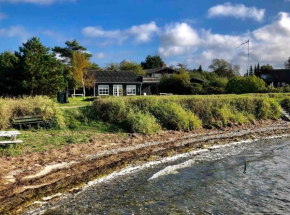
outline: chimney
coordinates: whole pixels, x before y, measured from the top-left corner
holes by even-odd
[[[166,68],[166,64],[164,63],[163,62],[162,68]]]

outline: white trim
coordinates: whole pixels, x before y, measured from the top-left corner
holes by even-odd
[[[122,96],[123,94],[123,85],[113,85],[113,96]]]
[[[136,95],[136,90],[137,92],[136,87],[136,85],[127,85],[126,88],[126,94],[129,95]]]
[[[109,85],[99,85],[98,88],[98,95],[109,95]]]

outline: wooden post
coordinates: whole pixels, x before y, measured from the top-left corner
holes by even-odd
[[[93,89],[94,91],[93,94],[95,98],[95,83],[94,85],[94,88]]]

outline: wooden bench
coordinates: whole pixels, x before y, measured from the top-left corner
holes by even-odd
[[[85,94],[72,94],[71,96],[73,97],[78,96],[83,96]]]
[[[37,124],[39,128],[39,124],[43,123],[44,122],[43,117],[44,116],[38,115],[34,115],[36,116],[31,116],[17,117],[13,119],[13,125],[19,125],[20,127],[20,129],[22,129],[22,125],[35,124]]]
[[[18,135],[22,134],[18,131],[0,131],[0,137],[9,137],[11,140],[0,141],[0,145],[14,144],[17,143],[23,143],[23,141],[21,140],[16,140],[17,136]]]

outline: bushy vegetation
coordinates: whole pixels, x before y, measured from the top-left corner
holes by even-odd
[[[126,121],[127,124],[131,132],[136,133],[134,132],[145,134],[153,134],[161,130],[161,127],[157,121],[155,117],[148,112],[136,111],[131,111],[128,115]]]
[[[62,121],[59,114],[59,110],[57,109],[56,105],[50,98],[41,96],[34,97],[26,97],[19,99],[6,99],[0,98],[0,130],[9,128],[12,124],[14,117],[18,117],[32,115],[42,115],[45,121],[49,122],[54,123],[54,126],[62,126]]]
[[[159,97],[155,96],[151,97],[128,97],[118,98],[114,97],[104,98],[99,98],[93,103],[99,118],[105,121],[112,122],[127,122],[127,124],[131,129],[133,126],[132,121],[128,120],[128,115],[133,110],[139,112],[140,110],[138,121],[142,122],[141,118],[147,115],[143,113],[149,113],[156,118],[156,121],[165,129],[170,129],[184,131],[188,131],[193,130],[202,126],[207,128],[214,127],[220,127],[229,126],[233,124],[240,124],[250,123],[255,120],[268,119],[277,119],[281,116],[281,112],[279,104],[267,94],[258,94],[257,96],[253,95],[241,95],[199,96],[175,96]],[[135,132],[140,132],[144,133],[145,128],[141,130],[134,129]],[[133,128],[139,128],[135,124]],[[150,123],[147,124],[150,128]]]
[[[281,101],[281,105],[284,109],[290,113],[290,98],[286,98]]]
[[[265,90],[265,82],[261,79],[257,77],[254,75],[251,76],[243,77],[238,76],[231,79],[229,81],[226,86],[226,91],[229,93],[241,94],[250,93],[254,93],[263,92],[261,91]]]

